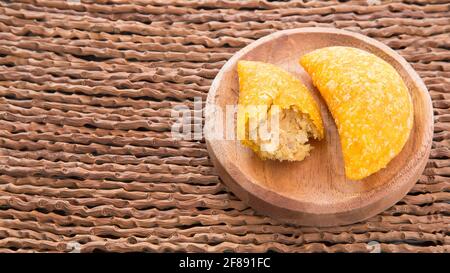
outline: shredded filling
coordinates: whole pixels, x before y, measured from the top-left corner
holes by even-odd
[[[253,140],[254,144],[260,145],[260,150],[261,156],[267,159],[277,160],[298,161],[302,160],[309,155],[310,152],[313,147],[308,143],[309,138],[319,138],[319,132],[312,121],[307,114],[304,114],[294,108],[287,109],[282,109],[279,111],[278,128],[271,126],[271,122],[266,120],[259,123],[256,129],[260,132],[260,126],[264,126],[263,122],[267,122],[263,130],[266,130],[270,139],[263,137],[258,133],[256,139]],[[271,108],[267,117],[272,118],[274,114],[273,108]]]

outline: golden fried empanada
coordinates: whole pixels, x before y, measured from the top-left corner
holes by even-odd
[[[239,89],[239,105],[237,121],[237,134],[243,144],[249,147],[263,159],[287,160],[292,161],[303,160],[309,153],[311,146],[307,143],[309,138],[321,139],[324,135],[322,121],[318,106],[306,87],[299,80],[289,73],[274,65],[266,63],[253,61],[238,61]],[[258,133],[255,137],[251,137],[251,133],[259,129],[263,122],[278,113],[279,127],[279,142],[271,146],[270,141],[261,137]],[[256,121],[255,126],[249,126],[252,121]],[[270,140],[275,135],[272,130]],[[268,129],[273,129],[269,123]]]
[[[362,179],[382,169],[401,151],[409,136],[413,123],[413,108],[411,96],[403,80],[394,68],[384,60],[370,53],[356,48],[335,46],[319,49],[309,53],[301,57],[300,63],[309,74],[325,101],[336,123],[340,138],[345,167],[345,172],[347,177],[354,180]]]

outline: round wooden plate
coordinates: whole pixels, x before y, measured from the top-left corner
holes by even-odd
[[[423,171],[430,152],[433,130],[433,113],[431,99],[423,82],[410,65],[392,49],[375,40],[353,32],[328,28],[302,28],[276,32],[254,42],[238,52],[224,65],[213,82],[208,95],[205,113],[206,122],[205,137],[208,150],[214,164],[223,181],[242,200],[259,212],[285,222],[311,226],[329,226],[349,224],[364,220],[389,208],[406,195],[416,182]],[[310,78],[298,63],[300,57],[306,53],[319,48],[338,45],[361,48],[382,58],[396,68],[408,87],[414,103],[414,125],[408,141],[401,152],[382,170],[360,181],[346,180],[339,137],[333,120],[318,92],[313,86]],[[220,106],[224,110],[226,105],[237,105],[239,89],[236,67],[237,61],[242,59],[262,61],[275,64],[287,70],[303,80],[310,89],[320,105],[326,136],[324,140],[311,143],[315,147],[304,161],[294,163],[261,160],[249,149],[243,146],[236,140],[226,140],[213,136],[219,125],[223,125],[228,133],[235,131],[235,123],[227,128],[225,119],[213,111],[213,105]]]

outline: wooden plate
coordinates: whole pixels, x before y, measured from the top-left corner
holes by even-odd
[[[390,48],[375,40],[359,34],[342,30],[326,28],[302,28],[277,32],[254,42],[238,52],[224,65],[213,82],[208,95],[205,112],[206,122],[205,135],[208,151],[217,170],[224,183],[241,199],[262,214],[271,216],[284,222],[313,226],[330,226],[354,223],[375,215],[387,209],[403,198],[416,182],[423,171],[427,161],[431,147],[433,128],[433,113],[431,100],[425,85],[417,74],[405,60]],[[313,86],[309,77],[298,63],[300,56],[315,49],[336,45],[356,47],[375,54],[395,67],[407,85],[412,96],[414,107],[414,125],[409,139],[400,154],[391,161],[386,168],[360,181],[346,180],[338,133],[333,120],[318,92]],[[226,128],[224,119],[212,110],[212,105],[217,105],[225,109],[225,105],[237,105],[239,89],[236,63],[240,59],[261,61],[275,64],[300,77],[313,92],[320,105],[327,139],[313,143],[314,148],[309,156],[303,161],[293,163],[261,160],[249,149],[243,146],[236,140],[225,140],[212,136],[217,129],[217,125],[223,124],[228,132],[236,127]]]

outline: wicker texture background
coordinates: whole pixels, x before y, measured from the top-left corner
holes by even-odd
[[[285,2],[209,0],[193,1],[136,0],[133,5],[124,0],[85,0],[81,1],[20,0],[0,2],[0,252],[54,251],[67,252],[79,245],[82,252],[103,251],[228,251],[247,252],[266,251],[305,252],[371,251],[368,242],[379,241],[383,252],[450,252],[450,2],[437,0],[335,2],[329,1]],[[359,32],[374,38],[393,48],[410,62],[426,83],[433,100],[435,119],[435,134],[430,160],[424,173],[409,195],[387,211],[364,222],[345,227],[311,228],[282,225],[271,219],[257,215],[224,187],[213,169],[203,141],[176,141],[170,138],[171,108],[177,105],[193,106],[194,97],[206,98],[210,84],[222,65],[238,50],[256,39],[278,30],[307,26],[330,26]]]

